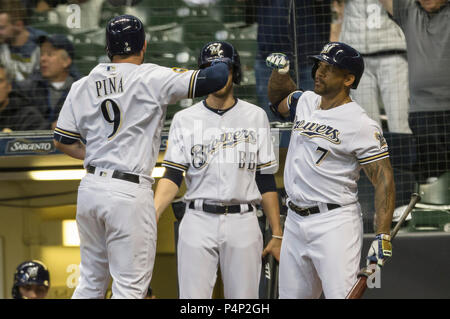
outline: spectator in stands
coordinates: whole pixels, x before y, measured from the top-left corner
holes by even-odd
[[[408,116],[409,102],[408,73],[408,65],[406,55],[406,44],[404,35],[399,26],[391,19],[377,0],[368,0],[364,1],[354,0],[333,0],[340,3],[343,8],[340,12],[343,16],[340,36],[338,41],[346,43],[358,50],[364,58],[365,66],[364,72],[357,90],[352,91],[352,96],[367,112],[370,117],[378,122],[381,128],[380,110],[383,105],[387,116],[387,124],[389,132],[408,134],[412,133],[406,120]]]
[[[450,2],[446,0],[380,0],[387,11],[404,32],[407,44],[409,72],[410,102],[409,125],[415,137],[418,148],[418,173],[419,183],[432,181],[450,169],[450,73],[448,69],[450,62]]]
[[[54,129],[59,113],[72,84],[80,78],[74,69],[72,62],[74,58],[74,49],[72,44],[65,35],[59,34],[54,35],[45,36],[39,37],[40,49],[40,70],[32,75],[28,80],[18,84],[21,90],[41,112],[46,120],[51,124],[51,129]]]
[[[31,73],[39,67],[39,46],[36,40],[46,32],[31,27],[27,27],[27,11],[20,0],[0,0],[0,63],[7,66],[13,73],[16,80],[19,81],[26,79]]]
[[[13,75],[6,69],[6,67],[0,64],[0,132],[6,133],[16,131],[47,129],[49,126],[42,116],[40,112],[35,108],[26,104],[26,99],[25,99],[12,90]]]
[[[280,52],[288,54],[290,61],[294,61],[293,56],[297,53],[298,72],[297,76],[292,76],[293,79],[297,79],[297,87],[304,89],[313,89],[313,81],[311,75],[311,64],[307,59],[307,55],[316,54],[329,41],[331,18],[331,0],[295,0],[295,11],[291,9],[294,1],[278,0],[261,0],[255,1],[247,0],[247,6],[254,6],[254,17],[258,25],[258,50],[255,65],[256,88],[258,97],[258,104],[266,110],[270,121],[280,121],[272,113],[269,108],[269,101],[267,95],[267,85],[271,72],[270,68],[265,67],[265,59],[271,52]],[[296,62],[291,62],[291,69],[296,70]],[[297,49],[293,46],[296,37]]]

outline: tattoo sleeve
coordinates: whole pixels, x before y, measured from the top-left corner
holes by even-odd
[[[289,75],[290,74],[280,74],[277,70],[273,70],[268,83],[268,95],[269,101],[273,104],[278,103],[289,95],[289,94],[294,91],[298,89],[295,83]]]
[[[363,168],[366,174],[375,188],[375,214],[374,218],[375,230],[376,233],[383,233],[390,234],[390,230],[392,221],[392,217],[395,206],[395,189],[393,173],[389,158],[386,158],[364,165]]]

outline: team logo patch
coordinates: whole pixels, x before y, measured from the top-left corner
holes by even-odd
[[[383,135],[379,132],[375,132],[375,138],[379,141],[380,145],[380,149],[382,149],[387,147],[387,143],[386,140]]]
[[[321,52],[321,54],[325,54],[329,53],[330,50],[334,48],[334,47],[338,45],[339,44],[334,43],[330,43],[326,45],[325,45]]]
[[[28,279],[29,278],[33,278],[37,277],[38,271],[38,267],[36,266],[34,267],[29,267],[27,270]]]
[[[213,43],[207,46],[206,50],[209,50],[210,54],[210,56],[213,56],[221,58],[224,57],[222,47],[221,49],[222,45],[221,43]]]
[[[188,71],[188,69],[175,67],[172,67],[172,70],[177,73],[183,73]]]

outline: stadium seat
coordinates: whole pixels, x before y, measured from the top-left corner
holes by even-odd
[[[109,61],[106,54],[104,46],[102,45],[90,43],[74,43],[75,56],[74,63],[82,75],[87,75],[97,64],[101,62],[105,62]]]
[[[419,185],[419,193],[421,197],[421,203],[424,203],[438,205],[450,205],[450,172],[447,172],[442,175],[435,181],[431,183]]]
[[[181,24],[183,41],[187,46],[195,52],[199,52],[204,45],[208,42],[216,40],[228,40],[229,34],[229,30],[220,22],[211,18],[205,17],[200,18],[194,17],[189,17],[184,19]]]
[[[147,50],[146,55],[145,62],[149,62],[168,67],[176,67],[193,68],[197,68],[197,57],[185,44],[173,41],[152,41]]]
[[[55,24],[44,22],[40,23],[37,23],[30,25],[30,27],[44,31],[49,34],[66,34],[66,35],[70,33],[70,30],[66,27],[60,24]]]
[[[217,4],[211,7],[212,13],[220,19],[220,21],[228,26],[241,25],[245,25],[246,21],[246,7],[245,2],[236,0],[220,0]]]
[[[112,18],[115,16],[125,14],[127,7],[123,5],[121,6],[115,6],[110,3],[110,1],[104,1],[102,5],[101,14],[99,25],[102,26],[106,26],[107,22]]]
[[[144,24],[148,27],[161,26],[173,26],[179,23],[180,19],[186,14],[186,6],[183,1],[179,0],[167,0],[163,1],[155,0],[144,0],[132,7],[133,11],[140,12],[145,16],[145,20]]]

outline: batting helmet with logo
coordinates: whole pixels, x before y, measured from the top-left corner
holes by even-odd
[[[106,50],[110,60],[115,55],[129,55],[138,52],[143,48],[145,41],[145,32],[143,24],[138,18],[131,15],[123,15],[112,18],[107,24],[106,29]]]
[[[50,283],[49,273],[46,266],[42,262],[35,260],[22,262],[16,269],[14,276],[14,282],[12,290],[12,297],[15,299],[21,299],[23,298],[19,291],[19,286],[32,285],[36,285],[49,287]]]
[[[351,87],[352,89],[356,89],[359,83],[364,71],[364,62],[362,57],[360,53],[356,50],[350,46],[344,43],[338,42],[330,42],[324,46],[322,50],[319,55],[307,56],[311,59],[316,62],[315,63],[312,69],[312,76],[314,80],[315,74],[317,70],[319,61],[323,61],[342,69],[348,70],[352,74],[356,77]]]
[[[214,41],[206,44],[202,49],[199,56],[198,61],[198,67],[203,68],[209,66],[212,61],[216,59],[225,58],[230,58],[233,68],[233,82],[236,84],[240,84],[242,77],[240,58],[238,53],[234,47],[230,43],[223,41]]]

